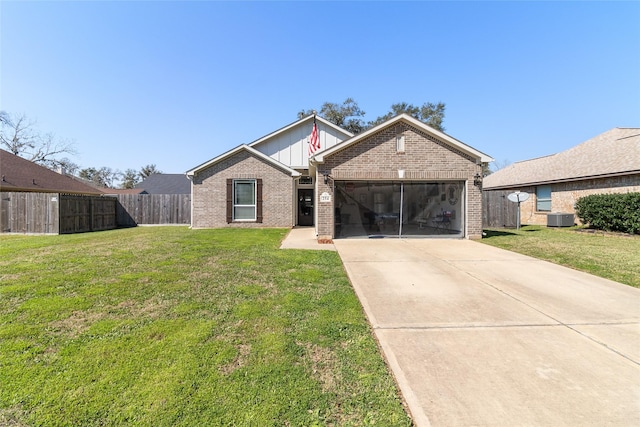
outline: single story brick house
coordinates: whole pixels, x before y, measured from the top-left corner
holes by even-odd
[[[319,241],[328,242],[335,238],[366,237],[430,236],[480,238],[482,230],[481,164],[492,161],[491,157],[442,132],[436,130],[406,114],[402,114],[355,136],[320,117],[309,116],[282,128],[250,144],[243,144],[188,171],[187,176],[192,180],[192,228],[230,227],[275,227],[314,226]],[[316,151],[308,149],[316,125],[318,142]]]
[[[485,177],[483,187],[485,192],[501,192],[505,194],[517,191],[530,193],[529,199],[521,204],[521,223],[526,224],[548,225],[548,214],[562,213],[575,214],[575,203],[579,198],[593,194],[640,192],[640,128],[614,128],[567,150],[549,156],[518,162]]]

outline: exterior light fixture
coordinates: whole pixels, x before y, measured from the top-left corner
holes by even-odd
[[[482,176],[478,173],[476,173],[474,177],[474,185],[477,187],[482,188]]]
[[[401,169],[398,170],[398,175],[399,179],[403,179],[405,175],[405,170]]]
[[[328,184],[328,180],[330,177],[330,176],[329,172],[325,171],[323,172],[322,173],[322,174],[324,178],[324,184]]]

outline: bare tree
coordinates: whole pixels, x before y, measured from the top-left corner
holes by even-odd
[[[490,169],[490,173],[495,172],[508,166],[512,164],[511,160],[506,159],[502,159],[504,160],[494,160],[491,165]]]
[[[69,159],[61,159],[60,156],[66,154],[76,154],[75,145],[72,141],[56,138],[53,134],[49,133],[43,135],[37,130],[35,121],[31,120],[24,114],[13,116],[3,110],[0,114],[0,147],[16,155],[46,167],[53,169],[65,166],[65,161],[69,164]]]

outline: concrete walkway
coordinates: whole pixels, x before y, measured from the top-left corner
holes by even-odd
[[[335,244],[417,426],[640,426],[640,290],[631,287],[471,241],[442,239],[335,240]]]
[[[291,229],[287,235],[282,241],[280,249],[298,249],[321,250],[328,250],[335,251],[336,249],[333,244],[319,244],[317,241],[314,227],[296,227]]]

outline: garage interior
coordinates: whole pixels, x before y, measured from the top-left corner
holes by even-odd
[[[335,181],[335,208],[334,219],[335,231],[334,238],[415,237],[464,237],[464,181],[434,182],[379,181]]]

